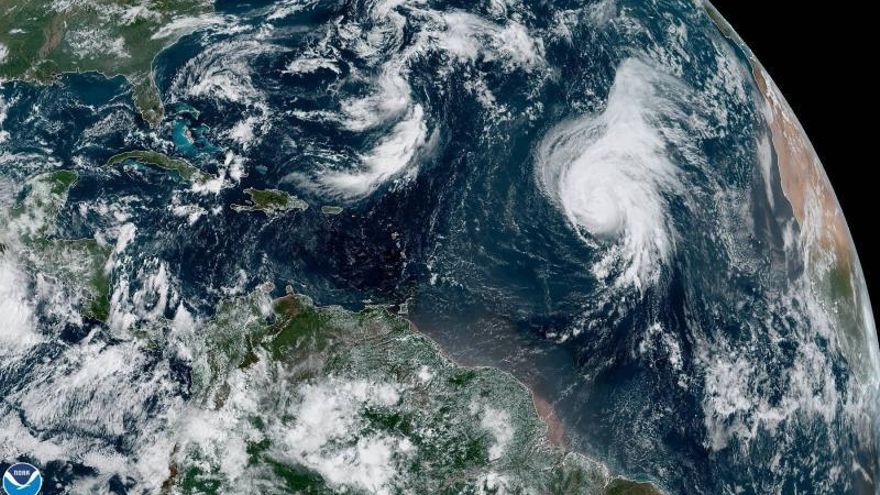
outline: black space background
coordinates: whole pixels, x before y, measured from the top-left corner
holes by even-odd
[[[714,4],[761,61],[794,110],[817,151],[836,192],[851,230],[868,284],[876,322],[880,308],[880,238],[874,233],[880,219],[880,170],[876,169],[880,138],[876,134],[877,99],[880,85],[876,76],[868,75],[880,70],[878,55],[880,26],[871,15],[850,3],[737,0],[712,0]]]

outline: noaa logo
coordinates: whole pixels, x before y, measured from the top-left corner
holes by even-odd
[[[3,477],[2,485],[4,490],[7,495],[35,495],[40,492],[42,485],[42,477],[39,470],[33,465],[26,463],[16,463],[8,468]]]

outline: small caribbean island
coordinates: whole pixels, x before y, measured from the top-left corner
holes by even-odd
[[[344,210],[343,208],[338,206],[333,206],[325,205],[321,207],[322,213],[329,216],[335,216],[341,214]]]

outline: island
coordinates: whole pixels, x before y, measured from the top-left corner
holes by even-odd
[[[335,216],[340,214],[344,211],[342,207],[336,206],[328,206],[327,205],[320,207],[323,214],[331,216]]]
[[[152,125],[158,124],[163,116],[163,105],[152,74],[152,63],[156,55],[185,35],[220,18],[213,13],[213,2],[202,0],[176,0],[156,2],[133,2],[129,0],[110,0],[99,2],[60,2],[52,0],[23,0],[19,1],[0,1],[0,78],[19,79],[48,84],[61,74],[94,71],[110,77],[123,75],[132,86],[132,95],[135,106],[145,121]]]
[[[260,189],[248,188],[243,191],[249,196],[246,204],[234,204],[230,207],[237,212],[252,212],[259,211],[271,216],[293,210],[304,211],[310,206],[303,200],[278,189]]]
[[[130,161],[148,165],[154,166],[167,171],[176,173],[180,178],[188,182],[195,183],[204,183],[214,179],[214,176],[201,170],[187,161],[182,159],[174,158],[160,152],[144,150],[136,150],[121,153],[111,156],[106,163],[105,167],[111,167],[118,166]]]

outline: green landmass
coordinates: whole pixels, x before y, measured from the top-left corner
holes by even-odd
[[[283,191],[275,189],[259,189],[249,188],[244,191],[249,197],[247,204],[234,204],[230,207],[235,211],[240,212],[261,211],[270,216],[292,210],[304,211],[308,208],[308,204],[304,201]]]
[[[202,413],[224,418],[224,442],[243,446],[244,474],[232,479],[222,465],[230,452],[198,442],[177,444],[168,480],[163,485],[168,493],[209,494],[241,492],[236,480],[244,479],[262,493],[423,493],[450,494],[506,493],[652,495],[660,493],[653,485],[612,476],[603,464],[548,442],[546,423],[539,417],[529,391],[512,376],[497,369],[460,367],[446,358],[438,347],[407,321],[378,306],[355,312],[338,307],[320,307],[288,288],[288,294],[275,300],[268,298],[273,286],[267,285],[246,296],[223,302],[212,320],[198,333],[208,339],[191,364],[193,400],[202,405]],[[371,475],[377,484],[365,487],[358,477],[343,473],[387,456]],[[296,434],[309,438],[306,446]],[[347,459],[342,467],[335,463]]]
[[[863,296],[863,277],[848,232],[845,243],[830,244],[819,242],[810,248],[817,259],[825,258],[832,251],[835,259],[829,264],[811,263],[809,267],[810,287],[820,299],[834,322],[840,336],[840,344],[858,379],[870,381],[876,372],[871,360],[872,353],[865,350],[874,346],[875,336],[871,323],[864,316],[871,311],[865,305],[868,298]],[[723,36],[747,58],[754,79],[764,101],[773,102],[775,97],[770,94],[772,85],[759,61],[738,34],[711,3],[705,1],[704,6],[709,17]],[[776,131],[770,126],[771,138],[775,131],[781,140],[793,139],[784,132]],[[833,200],[823,207],[830,208],[839,208],[838,204]],[[778,102],[781,108],[788,108],[786,102]],[[804,132],[797,124],[794,132]],[[834,196],[829,184],[827,194]],[[826,234],[833,235],[829,229]],[[812,166],[821,168],[821,164]],[[820,187],[815,184],[808,187]],[[801,224],[801,219],[794,218]],[[846,229],[845,223],[841,228]]]
[[[326,206],[326,205],[321,207],[321,211],[326,215],[334,216],[340,214],[344,211],[342,207],[336,206]]]
[[[67,200],[68,192],[79,177],[75,172],[66,169],[37,176],[27,181],[24,188],[26,193],[21,201],[10,209],[0,211],[0,222],[8,227],[3,230],[2,255],[9,251],[21,265],[46,280],[57,282],[58,290],[69,290],[71,299],[81,301],[80,311],[85,316],[104,322],[109,315],[109,298],[110,280],[104,269],[110,254],[110,249],[100,244],[94,239],[68,239],[58,238],[55,225],[58,214]]]
[[[447,358],[438,346],[401,317],[380,306],[355,312],[336,306],[321,307],[289,288],[284,296],[272,299],[273,286],[267,283],[247,295],[220,301],[212,318],[196,321],[190,331],[162,318],[141,327],[131,334],[159,350],[171,338],[189,351],[189,394],[183,415],[205,425],[223,425],[213,437],[211,427],[191,436],[189,422],[182,421],[172,455],[160,493],[176,494],[265,493],[415,493],[464,494],[505,493],[652,495],[659,493],[653,485],[616,476],[601,463],[548,440],[548,426],[538,414],[530,392],[511,375],[496,369],[461,367]],[[51,280],[65,298],[75,298],[79,312],[98,321],[108,319],[110,284],[104,269],[111,252],[93,239],[63,239],[57,231],[56,221],[78,176],[69,170],[32,177],[22,188],[18,205],[0,212],[0,218],[9,227],[0,231],[5,256],[12,256],[31,273]],[[240,472],[231,474],[229,460],[235,459]],[[279,197],[255,194],[255,202]]]
[[[121,165],[127,162],[136,162],[142,164],[154,166],[164,170],[176,173],[182,179],[188,182],[195,183],[203,183],[211,180],[215,178],[214,176],[201,170],[187,161],[182,159],[174,158],[159,152],[144,150],[136,150],[121,153],[111,156],[106,163],[106,167],[113,167]]]
[[[61,170],[37,176],[27,181],[24,187],[26,193],[22,200],[7,213],[10,217],[10,227],[18,227],[18,232],[24,240],[32,241],[47,237],[53,233],[55,225],[54,221],[67,199],[68,190],[77,181],[78,176],[75,172],[67,170]]]
[[[95,71],[110,76],[125,76],[132,85],[134,103],[144,119],[152,125],[158,124],[163,114],[162,102],[152,76],[152,61],[158,53],[210,19],[208,15],[213,11],[213,2],[205,0],[132,0],[62,1],[48,0],[0,0],[0,46],[6,54],[0,62],[0,79],[22,79],[39,82],[49,82],[62,73]]]
[[[657,495],[660,493],[654,485],[650,483],[633,481],[620,478],[616,478],[605,488],[605,495]]]

